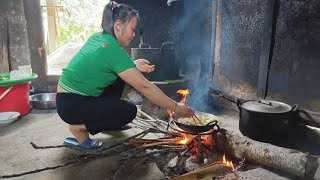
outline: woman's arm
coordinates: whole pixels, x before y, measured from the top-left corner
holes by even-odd
[[[155,85],[146,79],[137,68],[130,68],[118,74],[120,77],[122,79],[133,87],[138,91],[141,93],[152,102],[158,105],[163,108],[171,110],[180,115],[187,117],[194,115],[194,111],[190,108],[181,103],[178,103],[173,100],[166,95]]]

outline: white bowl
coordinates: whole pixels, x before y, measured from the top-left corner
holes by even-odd
[[[0,126],[4,126],[12,123],[20,116],[20,113],[18,112],[1,112],[0,115]]]

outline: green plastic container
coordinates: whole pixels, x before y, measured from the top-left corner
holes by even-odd
[[[14,80],[10,80],[10,73],[0,73],[0,86],[10,86],[20,84],[27,82],[29,82],[38,77],[38,75],[34,73],[32,73],[32,76],[20,79]],[[7,79],[8,80],[3,80],[3,79]]]

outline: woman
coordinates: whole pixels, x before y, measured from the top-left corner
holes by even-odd
[[[133,62],[130,57],[121,47],[128,46],[135,36],[135,31],[138,21],[138,12],[129,6],[124,4],[119,4],[111,1],[104,8],[102,23],[103,32],[96,33],[90,37],[78,53],[73,57],[68,66],[64,69],[58,84],[57,93],[57,111],[62,120],[69,124],[69,131],[73,134],[75,138],[71,137],[66,138],[64,144],[71,147],[83,149],[89,149],[101,147],[102,143],[89,137],[89,134],[94,135],[102,131],[119,129],[134,119],[137,112],[136,106],[129,102],[120,99],[123,91],[124,83],[128,83],[152,102],[166,109],[173,111],[178,114],[185,117],[189,117],[193,115],[194,111],[184,104],[175,102],[163,93],[157,86],[145,79],[141,72],[153,72],[154,66],[149,65],[149,61],[143,59],[139,59]]]

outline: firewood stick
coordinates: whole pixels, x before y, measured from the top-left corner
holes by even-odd
[[[245,159],[254,163],[266,166],[271,168],[280,170],[297,176],[301,178],[308,179],[313,179],[318,166],[319,166],[317,157],[312,156],[306,153],[305,153],[290,149],[276,146],[268,143],[258,142],[236,133],[227,131],[225,129],[221,129],[219,133],[217,133],[215,141],[218,149],[221,151],[226,152],[230,155],[239,159]]]
[[[190,143],[183,152],[182,152],[177,156],[182,157],[183,156],[188,152],[194,147],[194,143]]]
[[[108,146],[105,147],[98,150],[97,151],[102,153],[103,155],[103,151],[117,146],[121,145],[126,142],[130,140],[131,139],[141,136],[150,132],[150,129],[146,129],[148,130],[145,130],[137,134],[124,139],[119,142],[117,142]]]
[[[132,143],[147,143],[162,142],[174,142],[180,140],[176,138],[171,138],[169,139],[130,139],[129,142]]]
[[[157,132],[170,135],[174,136],[178,136],[181,137],[181,133],[168,131],[158,129],[152,128],[150,128],[150,132]]]
[[[161,120],[148,120],[137,117],[134,119],[139,121],[138,122],[142,124],[147,124],[151,126],[151,127],[165,129],[165,127],[160,123],[162,123]],[[163,123],[165,123],[164,121]]]
[[[201,178],[202,179],[211,179],[212,177],[219,176],[222,174],[225,174],[233,170],[231,168],[220,163],[213,163],[207,166],[196,170],[173,178],[171,179],[176,180],[192,180],[199,179],[200,176]]]
[[[139,109],[138,110],[139,114],[140,113],[144,116],[151,120],[152,120],[156,121],[157,120],[151,117],[151,116]]]
[[[141,147],[146,148],[146,147],[150,147],[160,145],[171,144],[175,144],[175,142],[173,141],[165,141],[163,142],[158,142],[146,144],[141,145]]]
[[[158,119],[155,119],[146,113],[139,109],[138,108],[138,112],[150,120],[145,120],[141,118],[137,117],[135,118],[143,121],[147,121],[154,122],[161,126],[160,123],[162,123],[162,121]],[[165,123],[164,121],[163,123]],[[164,126],[163,128],[165,128]]]

